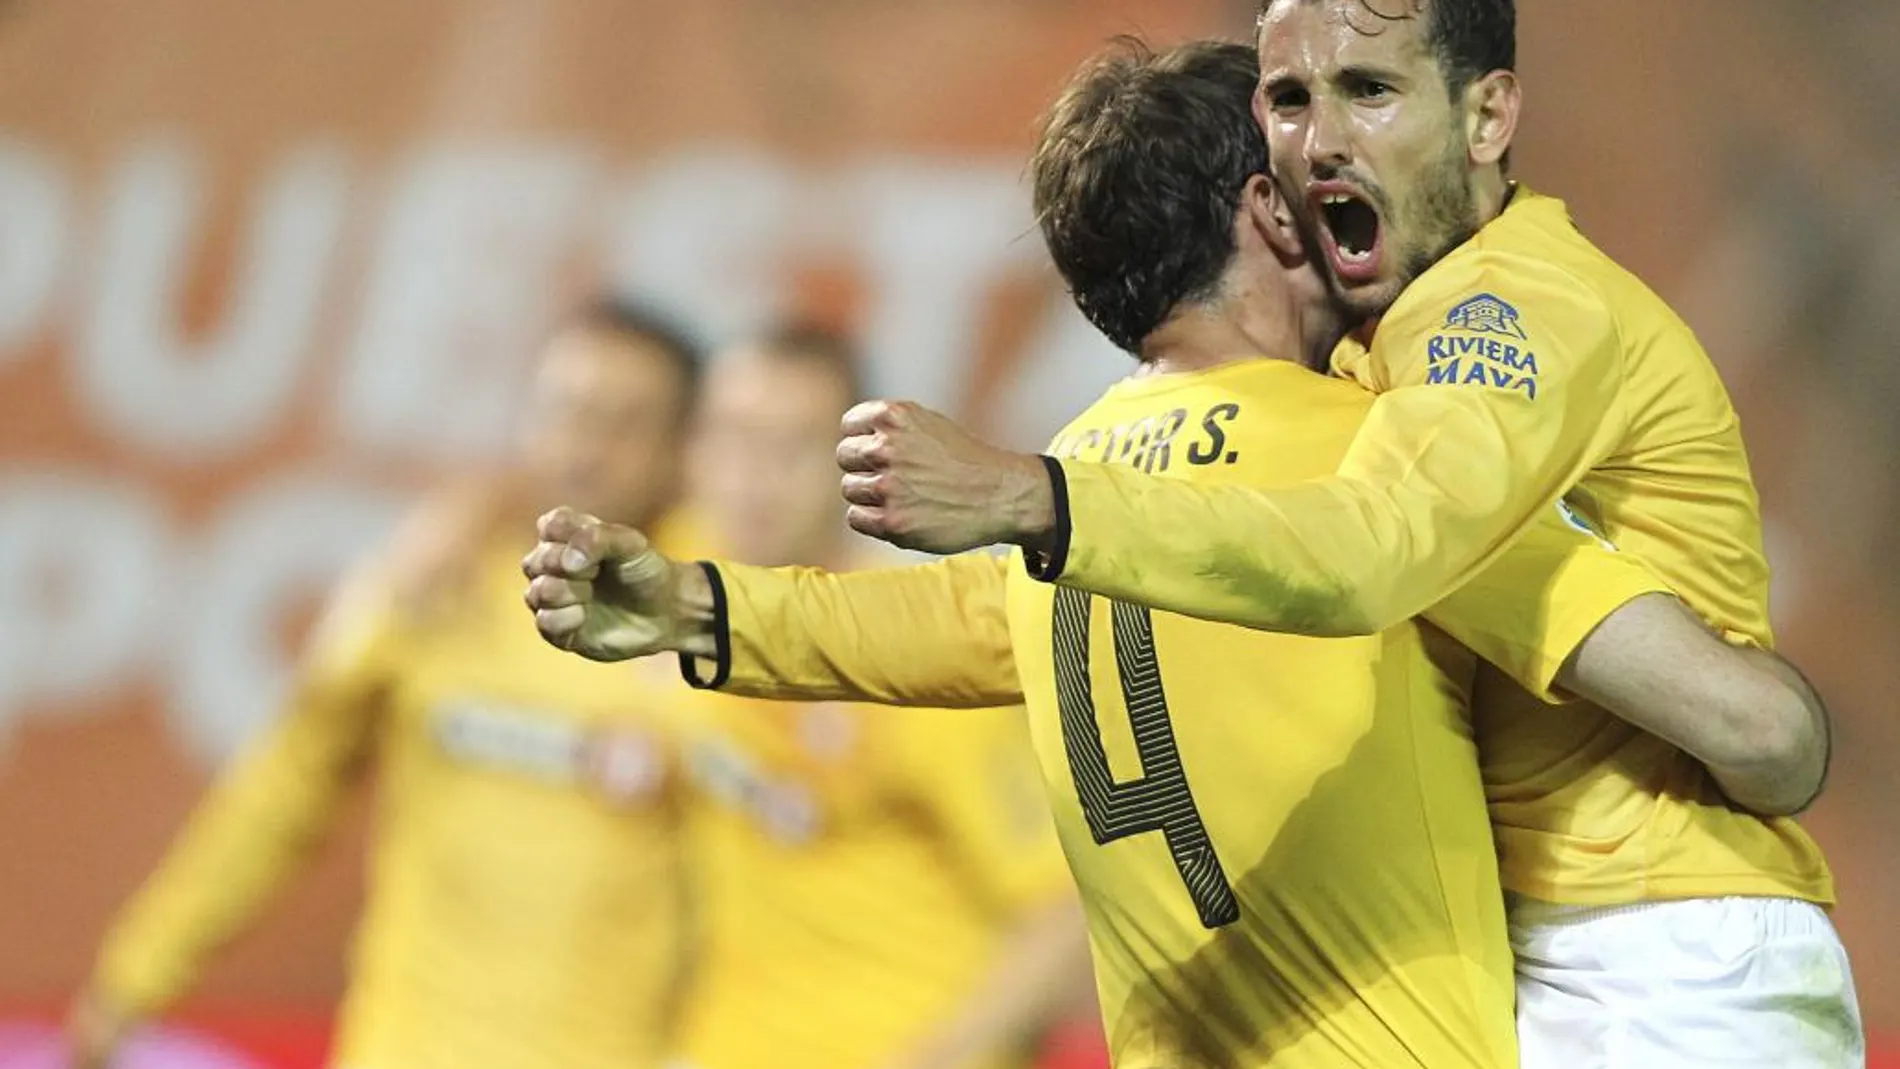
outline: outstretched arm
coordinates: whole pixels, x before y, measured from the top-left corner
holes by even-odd
[[[920,566],[838,574],[812,568],[762,568],[728,564],[681,564],[653,550],[639,532],[561,508],[541,518],[541,541],[523,563],[530,580],[526,598],[542,634],[554,645],[596,660],[618,660],[667,652],[680,653],[684,675],[695,686],[784,700],[837,700],[957,708],[1018,704],[1021,699],[1004,606],[1006,562],[986,556],[966,556]]]
[[[682,657],[682,671],[693,685],[757,697],[868,702],[890,705],[965,708],[1020,704],[1022,695],[1011,646],[1004,598],[1007,560],[976,553],[927,564],[840,574],[813,568],[762,568],[728,564],[705,564],[703,574],[723,592],[707,628],[715,640],[711,657]]]

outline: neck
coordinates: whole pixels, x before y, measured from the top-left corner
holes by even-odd
[[[1324,368],[1342,332],[1337,316],[1323,297],[1309,301],[1300,300],[1294,285],[1283,282],[1270,285],[1227,285],[1221,295],[1210,301],[1180,308],[1142,342],[1140,359],[1156,373],[1195,371],[1243,360],[1274,359],[1296,362],[1312,368]]]
[[[1477,227],[1481,229],[1499,217],[1509,205],[1517,189],[1516,183],[1506,178],[1500,169],[1493,169],[1477,174],[1473,180],[1473,197]],[[1379,325],[1379,317],[1374,317],[1360,323],[1349,332],[1363,344],[1370,345]]]
[[[1500,169],[1492,168],[1479,173],[1474,180],[1474,199],[1479,227],[1486,225],[1501,215],[1511,199],[1516,184],[1506,178]]]

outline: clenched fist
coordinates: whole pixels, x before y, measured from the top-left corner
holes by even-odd
[[[904,548],[948,555],[1003,542],[1034,547],[1048,537],[1054,526],[1054,496],[1048,473],[1039,458],[996,448],[972,436],[948,418],[916,403],[876,401],[857,405],[846,413],[837,454],[849,525],[861,533]]]
[[[595,661],[617,661],[673,650],[711,656],[712,646],[705,629],[711,618],[711,596],[708,582],[700,568],[679,565],[651,547],[641,532],[562,507],[541,516],[537,526],[540,541],[522,562],[529,583],[525,598],[542,636],[555,646]]]

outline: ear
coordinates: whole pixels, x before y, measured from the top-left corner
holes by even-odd
[[[1499,164],[1507,154],[1514,138],[1521,110],[1522,98],[1518,79],[1513,72],[1500,70],[1491,72],[1471,85],[1465,95],[1466,131],[1471,163],[1481,167]]]
[[[1248,179],[1242,190],[1242,211],[1252,228],[1283,263],[1304,262],[1306,255],[1298,224],[1287,201],[1269,176],[1257,174]]]

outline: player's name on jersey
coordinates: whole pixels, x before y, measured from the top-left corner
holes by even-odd
[[[1186,408],[1172,408],[1108,427],[1073,428],[1054,441],[1048,453],[1058,458],[1128,465],[1149,473],[1164,472],[1178,459],[1195,466],[1236,463],[1240,456],[1229,444],[1230,425],[1241,416],[1241,406],[1233,401],[1210,405],[1198,413]]]

